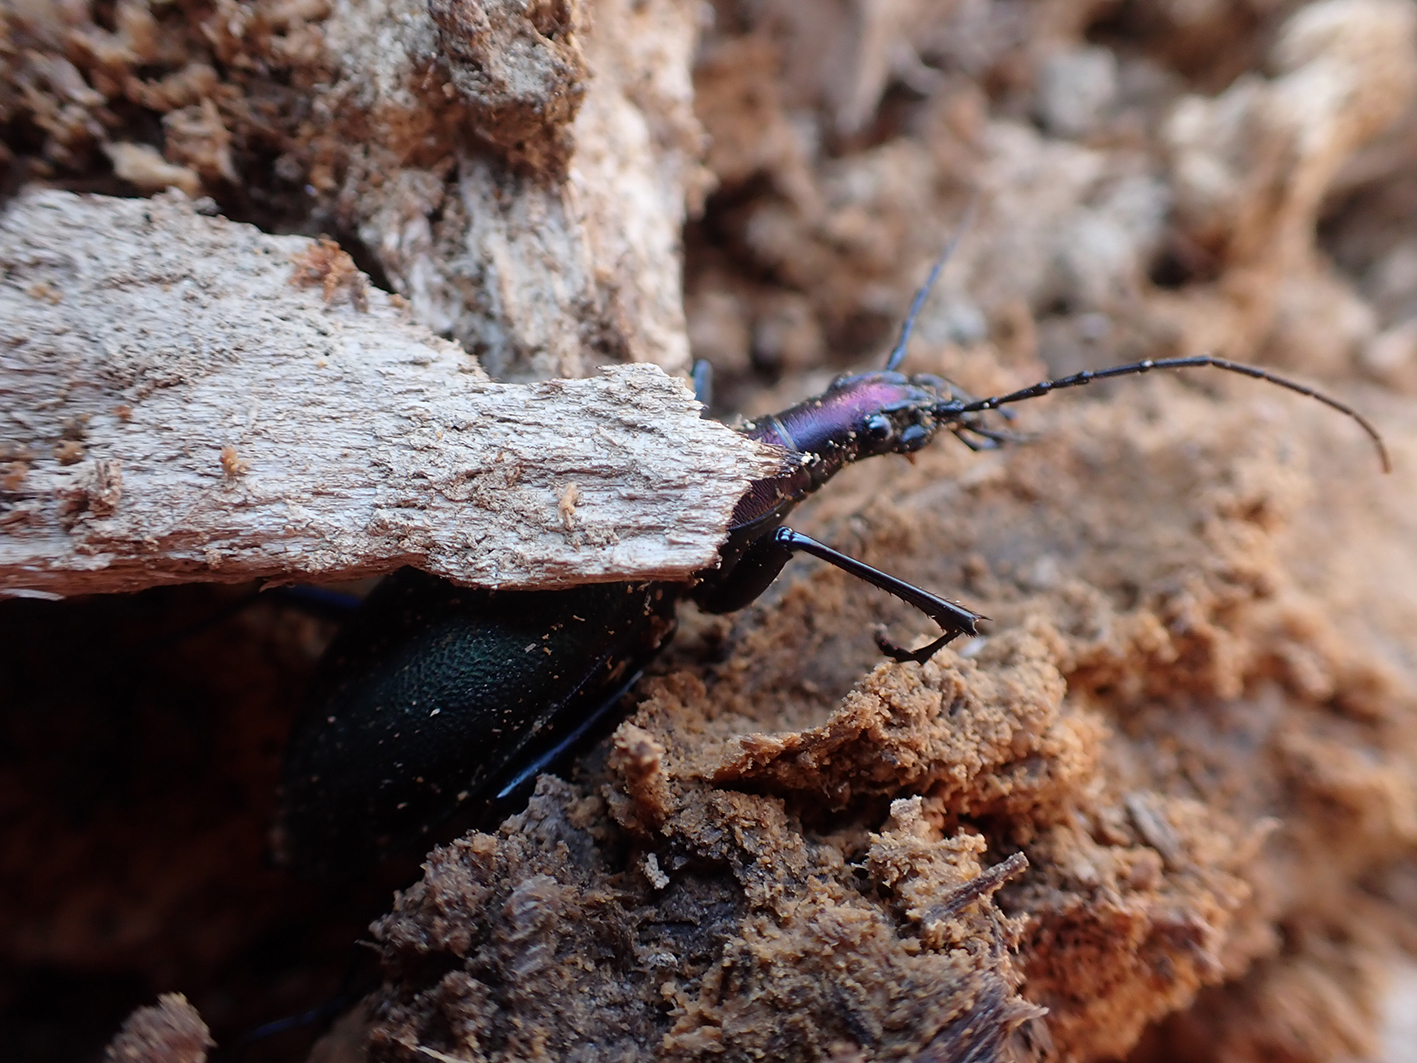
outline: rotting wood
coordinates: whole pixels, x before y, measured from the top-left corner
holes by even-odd
[[[178,193],[143,202],[31,190],[9,204],[0,223],[0,590],[61,595],[128,590],[173,582],[356,578],[410,563],[468,584],[530,588],[624,578],[682,578],[712,563],[734,504],[749,482],[778,468],[781,457],[706,419],[683,384],[650,365],[615,367],[594,378],[523,385],[494,383],[462,349],[413,324],[396,299],[374,290],[333,246],[206,217]]]
[[[556,3],[353,0],[332,6],[319,22],[318,46],[282,45],[278,32],[267,49],[240,35],[231,45],[245,53],[261,47],[262,62],[281,74],[233,75],[244,84],[227,119],[237,137],[247,128],[263,139],[274,121],[285,141],[284,164],[310,186],[312,199],[294,206],[357,234],[397,291],[411,300],[417,319],[460,341],[502,380],[578,377],[604,361],[651,362],[675,373],[691,365],[682,300],[682,227],[713,185],[701,162],[705,136],[693,109],[690,72],[704,9],[678,0],[568,0]],[[267,114],[265,78],[311,86],[299,108],[273,119]],[[226,34],[225,20],[215,19],[212,33]]]

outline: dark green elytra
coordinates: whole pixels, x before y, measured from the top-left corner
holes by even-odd
[[[327,652],[289,747],[282,815],[276,829],[276,858],[306,875],[325,876],[365,865],[410,843],[469,798],[491,792],[504,781],[496,777],[529,749],[550,721],[592,712],[615,686],[643,666],[671,635],[679,586],[660,583],[605,583],[547,592],[508,592],[461,588],[410,568],[381,582]]]

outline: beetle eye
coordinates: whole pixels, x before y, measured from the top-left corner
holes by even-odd
[[[897,433],[886,414],[871,414],[866,420],[862,426],[866,431],[866,435],[874,442],[881,442]]]
[[[874,440],[881,441],[889,439],[893,431],[890,419],[882,414],[874,414],[866,420],[866,431]]]

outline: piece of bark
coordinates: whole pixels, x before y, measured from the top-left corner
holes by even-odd
[[[686,386],[652,366],[622,366],[594,378],[520,385],[491,382],[466,352],[414,325],[331,244],[262,234],[254,228],[202,216],[179,194],[142,202],[30,190],[0,216],[0,514],[0,589],[61,595],[126,590],[172,582],[354,578],[412,564],[469,584],[531,588],[628,578],[682,579],[713,562],[734,505],[750,481],[778,469],[781,458],[700,414]]]
[[[130,1015],[105,1052],[105,1063],[203,1063],[207,1058],[207,1050],[215,1046],[208,1029],[197,1011],[182,994],[170,993],[161,996],[157,1005],[139,1008]]]

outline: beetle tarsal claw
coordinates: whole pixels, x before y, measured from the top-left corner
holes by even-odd
[[[926,662],[940,649],[963,632],[950,629],[925,646],[915,650],[908,649],[894,642],[886,635],[884,627],[878,627],[875,633],[875,641],[882,653],[900,663],[911,662],[922,664]]]

